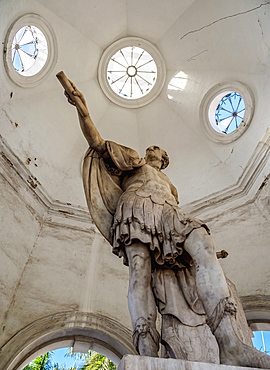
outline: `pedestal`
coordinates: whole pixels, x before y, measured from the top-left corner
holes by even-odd
[[[122,359],[117,369],[120,370],[251,370],[251,367],[243,367],[224,365],[195,362],[176,359],[168,359],[148,357],[143,356],[126,355]]]

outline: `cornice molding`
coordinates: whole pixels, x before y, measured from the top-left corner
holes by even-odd
[[[96,230],[86,207],[77,207],[71,204],[63,203],[52,199],[38,180],[14,152],[2,136],[0,136],[0,173],[25,203],[27,207],[41,223],[45,224],[78,229],[85,231],[92,231]],[[235,209],[247,203],[254,202],[266,177],[270,172],[270,126],[263,137],[259,142],[237,182],[230,186],[208,196],[182,206],[184,210],[207,221],[212,219],[219,214],[229,210]]]
[[[241,175],[235,184],[225,188],[208,196],[182,206],[184,209],[194,215],[202,217],[205,220],[213,219],[217,215],[222,213],[225,211],[235,209],[247,203],[254,202],[258,195],[261,187],[263,186],[265,180],[270,172],[270,163],[269,159],[270,155],[270,128],[269,126],[263,137],[257,145]]]
[[[252,320],[254,315],[252,315],[252,312],[258,312],[262,311],[263,312],[267,312],[268,318],[269,323],[270,321],[270,295],[259,294],[255,295],[241,296],[241,302],[249,320]]]

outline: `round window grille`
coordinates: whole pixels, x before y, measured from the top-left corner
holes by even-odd
[[[46,21],[36,14],[30,14],[20,17],[10,28],[6,37],[4,51],[4,59],[6,70],[10,78],[18,85],[24,87],[31,87],[37,85],[47,74],[56,60],[55,49],[55,39],[52,31]]]
[[[164,84],[165,78],[165,65],[160,53],[152,44],[145,40],[134,37],[127,37],[114,43],[106,49],[101,58],[99,65],[98,77],[102,89],[107,97],[115,103],[121,106],[132,108],[140,107],[149,103],[159,94]]]
[[[236,82],[229,82],[227,83],[222,83],[215,86],[205,95],[200,108],[206,134],[214,141],[222,143],[228,143],[235,140],[244,133],[251,121],[254,110],[254,102],[251,91],[243,84]]]
[[[117,51],[116,54],[111,57],[107,69],[107,76],[108,82],[112,90],[117,94],[128,99],[138,99],[149,93],[155,85],[157,76],[157,66],[152,56],[144,49],[134,46],[128,46],[130,47],[125,47]]]
[[[238,129],[241,124],[242,124],[245,112],[245,104],[244,100],[240,94],[236,92],[230,92],[226,93],[222,93],[222,97],[221,100],[219,95],[214,101],[210,104],[216,106],[215,113],[215,119],[214,121],[211,113],[212,109],[209,109],[209,119],[212,126],[217,132],[224,134],[229,134]],[[216,100],[218,100],[220,100],[217,105],[216,104]]]
[[[22,75],[27,76],[31,76],[36,74],[42,69],[46,62],[48,54],[48,50],[46,38],[40,29],[34,26],[23,26],[15,35],[12,42],[11,51],[11,57],[13,66],[16,71]]]

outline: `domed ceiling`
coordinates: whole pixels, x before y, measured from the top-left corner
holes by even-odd
[[[85,95],[92,118],[103,137],[134,148],[143,156],[145,148],[153,144],[159,145],[167,151],[170,157],[170,165],[166,172],[179,191],[180,203],[195,211],[209,203],[221,201],[234,193],[246,195],[255,183],[259,186],[269,172],[267,161],[260,162],[258,143],[263,139],[267,148],[270,110],[269,66],[270,56],[270,3],[265,1],[213,1],[206,0],[132,1],[126,0],[56,1],[52,0],[21,1],[10,0],[1,2],[2,23],[1,34],[3,41],[11,24],[22,15],[32,13],[38,14],[49,23],[56,40],[53,67],[36,87],[19,87],[10,80],[1,62],[1,134],[6,145],[29,173],[31,186],[52,204],[67,205],[79,210],[87,211],[81,180],[81,163],[87,144],[80,131],[75,109],[68,104],[63,94],[63,89],[54,75],[62,69]],[[166,78],[164,87],[158,97],[144,107],[133,109],[121,107],[110,101],[104,94],[98,82],[97,74],[100,57],[106,48],[115,41],[128,36],[141,37],[155,45],[163,57],[166,67]],[[201,107],[202,101],[212,87],[229,81],[242,83],[251,90],[254,100],[254,113],[249,128],[236,140],[225,144],[216,142],[207,136],[203,123]],[[175,75],[182,83],[175,87]]]
[[[227,276],[236,284],[246,311],[259,312],[256,319],[269,321],[270,283],[269,265],[270,173],[270,21],[270,1],[246,0],[50,0],[0,0],[1,35],[3,56],[0,65],[0,100],[1,228],[1,313],[1,342],[10,363],[15,355],[46,332],[43,318],[65,312],[100,314],[130,329],[126,300],[128,281],[128,270],[110,251],[107,244],[91,223],[85,200],[81,176],[81,166],[87,144],[80,129],[75,108],[68,103],[56,75],[61,70],[85,95],[91,116],[103,138],[134,148],[143,156],[146,147],[157,144],[166,150],[170,157],[170,165],[165,171],[179,192],[180,206],[208,223],[217,243],[217,250],[226,249],[230,257],[221,263]],[[166,74],[164,86],[158,96],[148,104],[138,108],[126,108],[114,103],[104,94],[98,79],[99,62],[105,50],[113,43],[127,37],[142,38],[156,47],[164,59]],[[49,52],[52,63],[40,81],[32,84],[28,77],[13,80],[8,76],[6,37],[14,22],[24,15],[42,20],[51,34]],[[250,122],[244,121],[238,134],[218,135],[208,124],[208,105],[210,97],[222,91],[234,91],[234,86],[239,86],[249,111]],[[38,324],[35,338],[31,326],[33,322]],[[3,355],[0,362],[7,363]],[[250,91],[250,101],[245,97]],[[31,330],[26,334],[27,324]]]

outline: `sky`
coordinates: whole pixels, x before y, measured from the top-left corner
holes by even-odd
[[[58,363],[59,367],[64,366],[67,368],[74,366],[75,361],[76,363],[76,365],[82,365],[83,363],[83,361],[75,360],[71,357],[65,356],[69,348],[62,348],[60,349],[54,350],[52,355],[51,358],[51,363],[54,364]]]
[[[253,343],[254,347],[267,353],[268,354],[270,354],[270,331],[265,331],[263,332],[257,331],[252,333],[254,333]]]

